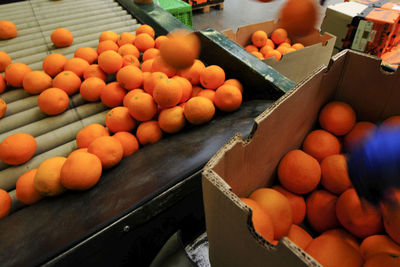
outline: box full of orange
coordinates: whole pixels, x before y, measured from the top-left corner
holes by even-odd
[[[384,265],[362,265],[369,261],[389,260],[399,264],[400,249],[399,228],[388,225],[386,210],[359,199],[348,178],[345,157],[346,149],[357,144],[377,127],[400,122],[400,72],[388,73],[380,70],[380,58],[352,50],[345,50],[333,56],[329,67],[321,67],[282,97],[255,119],[253,130],[245,139],[238,133],[211,158],[203,170],[202,185],[211,266],[277,266],[281,267],[330,266],[386,266]],[[318,145],[318,136],[330,139],[325,145]],[[377,250],[386,251],[389,246],[393,254],[380,255]],[[340,112],[340,124],[330,118]],[[305,166],[304,172],[297,172]]]
[[[334,45],[336,40],[335,36],[326,32],[321,35],[316,31],[306,37],[296,38],[288,36],[290,44],[301,44],[302,48],[292,52],[284,53],[279,59],[274,57],[266,58],[259,56],[257,56],[266,63],[284,75],[297,83],[312,73],[314,69],[319,67],[321,65],[327,65],[332,54]],[[280,27],[272,20],[239,27],[236,32],[231,29],[226,30],[222,32],[224,34],[230,39],[249,50],[245,47],[252,43],[251,39],[253,34],[257,31],[264,31],[268,36],[270,38],[273,31]],[[275,45],[276,49],[278,46],[276,43]]]

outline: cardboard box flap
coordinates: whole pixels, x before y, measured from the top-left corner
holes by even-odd
[[[225,30],[221,32],[223,34],[229,39],[233,41],[236,41],[236,36],[232,29],[228,29],[230,30]]]

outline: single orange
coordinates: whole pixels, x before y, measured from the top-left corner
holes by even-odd
[[[159,35],[155,40],[155,48],[159,49],[161,45],[164,41],[168,39],[168,37],[164,35]]]
[[[147,121],[153,119],[157,112],[157,108],[156,104],[153,99],[154,98],[150,95],[151,94],[138,92],[139,93],[135,94],[128,102],[127,105],[130,115],[134,118],[139,121]]]
[[[341,153],[341,145],[339,139],[328,131],[320,129],[316,129],[318,130],[311,131],[305,138],[302,145],[304,151],[315,158],[320,162],[326,157],[332,155]]]
[[[268,54],[270,50],[274,50],[274,48],[270,47],[272,46],[266,45],[262,47],[261,47],[259,52],[262,54],[263,58],[267,58],[269,54]]]
[[[215,104],[215,99],[216,91],[211,89],[204,89],[202,90],[196,95],[199,96],[205,97],[209,99]]]
[[[83,77],[85,80],[92,77],[96,77],[104,81],[106,81],[107,76],[105,72],[102,70],[98,64],[91,64],[93,65],[89,65],[85,70],[83,74]]]
[[[306,215],[306,203],[303,196],[292,193],[283,188],[283,187],[279,185],[275,185],[271,187],[271,188],[276,190],[284,195],[288,199],[290,204],[292,208],[293,220],[293,224],[295,224],[300,225],[303,221]]]
[[[197,86],[195,84],[192,88],[192,93],[191,97],[199,96],[198,95],[202,90],[204,90],[201,86]]]
[[[8,192],[0,188],[0,219],[3,218],[9,214],[11,209],[12,204],[12,200],[11,197]]]
[[[74,38],[73,39],[73,34],[68,30],[64,28],[57,28],[52,32],[50,37],[51,39],[51,40],[56,47],[66,47],[70,46],[73,42]]]
[[[257,47],[261,47],[265,46],[267,42],[268,36],[266,32],[262,30],[256,30],[251,36],[251,41],[253,45]]]
[[[136,89],[130,90],[124,97],[123,102],[123,106],[128,107],[128,103],[131,97],[132,98],[136,93],[141,92],[142,92],[143,94],[144,90],[140,88],[138,88]]]
[[[381,125],[379,126],[399,126],[400,124],[400,115],[395,115],[391,116],[382,121]],[[1,70],[1,50],[0,52],[0,72]]]
[[[183,113],[183,108],[179,106],[163,109],[160,113],[158,117],[159,126],[164,132],[172,134],[172,133],[176,133],[183,129],[186,123],[185,117]]]
[[[130,115],[127,107],[118,106],[113,108],[106,114],[105,121],[106,126],[110,131],[114,133],[122,131],[126,131],[129,132],[133,130],[136,126],[136,122]]]
[[[0,72],[3,72],[8,65],[12,63],[11,57],[5,52],[0,50]]]
[[[49,75],[42,71],[31,71],[24,76],[23,83],[23,88],[28,92],[32,94],[38,94],[42,92],[46,89],[51,87],[52,85],[52,79]]]
[[[271,34],[270,38],[274,43],[274,44],[278,45],[284,42],[288,36],[288,35],[287,31],[283,28],[278,28],[274,30],[273,30]]]
[[[81,47],[74,51],[74,57],[81,58],[87,61],[88,63],[89,64],[93,64],[96,60],[97,62],[98,55],[97,51],[94,48],[90,47]]]
[[[132,33],[128,32],[124,32],[120,34],[118,40],[117,39],[117,43],[119,46],[123,46],[125,44],[133,44],[136,37],[136,35]]]
[[[255,45],[250,44],[250,45],[245,46],[245,50],[250,53],[255,52],[259,52],[258,46],[257,48]]]
[[[154,48],[155,44],[153,37],[146,33],[136,34],[136,40],[135,38],[134,45],[140,50],[138,51],[143,52],[147,50],[147,49]]]
[[[102,32],[99,36],[99,42],[105,41],[108,40],[113,41],[115,43],[118,41],[119,37],[120,36],[116,33],[112,31],[106,31]]]
[[[157,57],[153,59],[153,62],[151,68],[151,72],[162,72],[166,74],[169,78],[173,77],[176,73],[177,72],[176,69],[166,63],[161,56],[157,56]]]
[[[123,147],[123,157],[125,157],[129,156],[133,154],[137,151],[139,150],[139,144],[137,139],[132,133],[128,132],[120,131],[113,135],[112,137],[117,139],[121,144]]]
[[[291,46],[291,47],[297,50],[299,50],[305,47],[304,46],[304,45],[300,43],[296,43]]]
[[[3,40],[15,38],[18,34],[18,31],[14,23],[10,21],[6,20],[1,20],[0,23],[0,39],[4,39]]]
[[[383,218],[384,228],[386,232],[390,237],[393,240],[400,245],[400,230],[399,226],[400,222],[400,190],[394,188],[388,190],[385,197],[391,201],[382,201],[380,206]]]
[[[364,259],[367,259],[377,254],[382,253],[388,253],[400,255],[400,246],[393,241],[389,236],[384,234],[379,234],[381,235],[372,235],[365,238],[361,243],[360,247],[360,251]]]
[[[58,74],[64,70],[64,66],[67,61],[67,59],[64,55],[57,53],[56,53],[48,55],[42,62],[42,67],[45,72],[52,77],[54,77]]]
[[[145,121],[147,122],[142,122],[138,127],[136,132],[136,136],[138,140],[141,145],[146,145],[155,143],[159,141],[162,137],[162,132],[158,122],[156,121]]]
[[[5,79],[9,85],[10,85],[14,87],[22,87],[23,85],[23,80],[26,74],[27,74],[32,71],[30,67],[23,63],[15,62],[8,65],[5,70]]]
[[[53,157],[43,161],[38,167],[36,173],[34,177],[34,186],[37,191],[43,196],[56,196],[61,194],[67,190],[63,187],[61,183],[60,178],[61,169],[66,160],[66,157]]]
[[[130,90],[141,87],[141,86],[143,82],[143,74],[141,70],[139,68],[132,65],[129,65],[122,68],[117,72],[116,77],[117,82],[124,88],[128,90]]]
[[[346,160],[345,155],[341,154],[336,154],[325,157],[320,164],[322,174],[321,179],[321,183],[324,188],[330,192],[336,194],[341,194],[347,189],[351,187],[351,182],[348,173],[347,168],[347,164]]]
[[[97,51],[98,55],[99,55],[105,52],[110,50],[118,53],[119,47],[116,43],[111,40],[104,40],[106,41],[101,41],[97,46]]]
[[[83,77],[83,74],[87,67],[89,67],[89,63],[84,59],[77,57],[73,57],[75,58],[68,59],[64,66],[64,71],[71,71],[75,73],[78,77]]]
[[[228,79],[223,83],[226,84],[231,85],[236,87],[241,91],[239,92],[243,93],[243,87],[242,83],[238,80],[234,78],[230,78],[232,79]]]
[[[294,243],[302,249],[305,250],[306,247],[310,244],[313,239],[313,237],[301,227],[295,224],[292,224],[287,235],[288,238]]]
[[[259,59],[263,60],[264,58],[263,54],[260,52],[255,51],[250,53],[255,56]]]
[[[64,90],[57,88],[52,87],[54,88],[49,88],[43,91],[38,97],[37,102],[38,106],[45,114],[50,115],[57,115],[63,112],[68,108],[69,102],[69,98],[67,94]]]
[[[100,159],[102,167],[105,169],[111,168],[118,164],[123,158],[123,147],[121,143],[117,139],[110,136],[102,136],[93,140],[88,147],[88,152],[95,155]]]
[[[110,50],[109,50],[100,54],[98,58],[98,64],[102,70],[106,73],[111,74],[118,72],[118,71],[122,66],[123,61],[121,55],[120,56],[117,52]]]
[[[189,80],[180,76],[176,75],[175,76],[171,77],[179,82],[182,89],[182,96],[179,102],[179,103],[183,103],[185,102],[191,97],[192,93],[192,85]]]
[[[103,125],[97,123],[93,123],[84,127],[77,133],[76,137],[76,141],[78,148],[87,148],[93,140],[99,137],[104,136],[109,136],[109,132],[108,131]]]
[[[102,103],[109,107],[114,107],[121,106],[123,102],[123,99],[126,94],[126,90],[117,82],[112,82],[108,84],[101,90],[100,94],[100,98]]]
[[[321,234],[326,235],[333,235],[341,238],[358,251],[360,251],[360,243],[359,239],[347,231],[342,228],[335,228],[326,231]]]
[[[355,123],[354,127],[344,136],[343,141],[345,149],[348,151],[354,147],[362,143],[367,138],[371,135],[373,134],[377,127],[374,123],[367,121],[360,121]]]
[[[94,101],[99,101],[100,99],[100,95],[103,89],[105,88],[106,84],[102,79],[95,77],[90,77],[82,82],[80,88],[80,93],[83,99],[93,102]]]
[[[127,65],[132,65],[137,67],[140,68],[140,62],[138,58],[133,55],[126,55],[121,59],[123,59],[123,63],[122,67],[129,66]]]
[[[200,83],[200,75],[203,71],[205,68],[205,66],[203,62],[197,59],[196,58],[192,66],[188,68],[183,70],[180,70],[176,73],[180,76],[187,79],[192,85],[196,85]]]
[[[211,120],[214,116],[215,112],[215,108],[213,102],[207,98],[199,96],[198,96],[190,98],[187,102],[186,102],[184,110],[184,114],[186,119],[191,123],[197,125],[203,124]]]
[[[143,87],[144,91],[151,95],[153,95],[153,93],[154,89],[158,82],[159,82],[162,80],[167,80],[168,78],[168,77],[165,73],[156,71],[157,72],[152,72],[149,77],[145,80],[143,82]]]
[[[61,71],[53,80],[53,87],[59,88],[65,91],[68,95],[72,95],[76,93],[79,89],[81,84],[81,79],[74,72],[70,71]]]
[[[156,48],[152,48],[148,49],[144,52],[142,56],[142,60],[143,62],[149,59],[153,59],[158,56],[160,55],[160,50]]]
[[[202,70],[201,74],[200,75],[200,82],[203,87],[209,89],[216,89],[220,86],[225,82],[225,74],[224,70],[220,67],[216,65],[211,65]]]
[[[137,58],[139,58],[140,54],[140,53],[137,47],[132,44],[126,44],[119,47],[118,52],[122,57],[126,55],[132,55],[136,57]]]
[[[37,146],[36,140],[32,135],[25,133],[15,133],[5,138],[0,144],[0,160],[7,164],[12,165],[18,165],[26,162],[32,158],[35,153]]]
[[[265,59],[269,58],[273,58],[272,57],[277,61],[279,61],[281,59],[282,55],[278,50],[274,49],[273,50],[269,50],[265,51],[265,53],[263,55]]]
[[[281,160],[278,165],[278,178],[283,187],[293,193],[300,194],[305,194],[310,192],[315,189],[318,185],[320,181],[321,175],[321,171],[320,166],[317,160],[303,151],[296,149],[288,152]]]
[[[153,39],[155,36],[155,32],[153,28],[150,25],[144,24],[142,25],[141,25],[137,28],[135,34],[136,32],[136,36],[140,34],[145,33],[152,37]]]
[[[364,267],[383,267],[381,266],[390,267],[396,267],[400,266],[400,257],[398,253],[397,254],[391,253],[379,253],[366,260],[363,266]]]
[[[16,196],[19,201],[27,205],[30,205],[35,203],[44,197],[35,189],[34,182],[34,178],[36,174],[37,170],[38,169],[33,169],[26,172],[19,177],[16,183]]]
[[[97,184],[100,179],[102,172],[102,164],[100,160],[96,155],[86,152],[79,152],[77,153],[73,153],[68,156],[60,171],[60,181],[63,187],[72,190],[77,190],[81,191],[90,189]]]
[[[173,79],[162,79],[156,84],[154,88],[153,95],[154,101],[162,107],[166,108],[176,106],[180,101],[182,97],[182,88],[180,84],[177,80]]]
[[[144,61],[141,66],[142,67],[140,67],[143,72],[154,72],[150,69],[152,69],[152,66],[154,59],[150,59],[145,61]]]
[[[319,114],[319,122],[322,128],[332,133],[337,136],[341,136],[347,134],[353,127],[356,122],[356,114],[353,108],[348,104],[344,102],[338,101],[333,101],[323,106]]]
[[[238,109],[240,106],[242,102],[242,94],[238,88],[232,85],[227,84],[221,86],[217,88],[214,99],[216,107],[221,110],[227,112],[232,112]]]

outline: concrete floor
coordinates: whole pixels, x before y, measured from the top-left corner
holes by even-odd
[[[275,0],[268,3],[261,2],[257,0],[224,0],[224,7],[221,11],[212,7],[209,13],[201,13],[201,10],[193,10],[193,24],[194,30],[200,30],[208,28],[212,28],[216,30],[221,31],[228,29],[232,29],[235,31],[240,26],[251,24],[268,20],[275,20],[277,19],[276,15],[286,0]],[[327,0],[325,4],[321,9],[321,16],[319,24],[320,25],[322,21],[326,6],[336,3],[343,2],[343,0]]]

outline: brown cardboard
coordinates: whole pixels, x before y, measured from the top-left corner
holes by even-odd
[[[328,65],[336,39],[336,37],[328,33],[321,35],[313,36],[313,38],[292,38],[292,43],[300,42],[307,47],[303,49],[283,55],[281,60],[277,61],[273,58],[264,59],[263,61],[290,79],[297,83],[299,82],[312,73],[314,70],[322,65]],[[242,26],[237,29],[236,33],[231,29],[221,32],[233,41],[244,47],[250,43],[252,33],[258,30],[264,30],[270,37],[270,35],[274,29],[278,28],[278,24],[273,21],[267,21],[263,22]]]
[[[350,50],[344,50],[333,57],[329,67],[321,67],[311,76],[288,92],[263,113],[255,119],[255,127],[250,136],[243,141],[239,134],[233,138],[213,156],[204,168],[202,180],[207,232],[209,243],[209,255],[212,266],[315,266],[320,266],[315,260],[286,238],[282,238],[276,248],[255,232],[251,222],[251,210],[239,200],[239,197],[246,197],[257,188],[271,185],[275,178],[275,172],[278,162],[287,152],[300,146],[305,136],[315,127],[319,111],[323,105],[332,100],[346,101],[354,107],[358,120],[378,121],[396,114],[400,114],[400,70],[395,73],[387,73],[381,70],[379,58]]]

